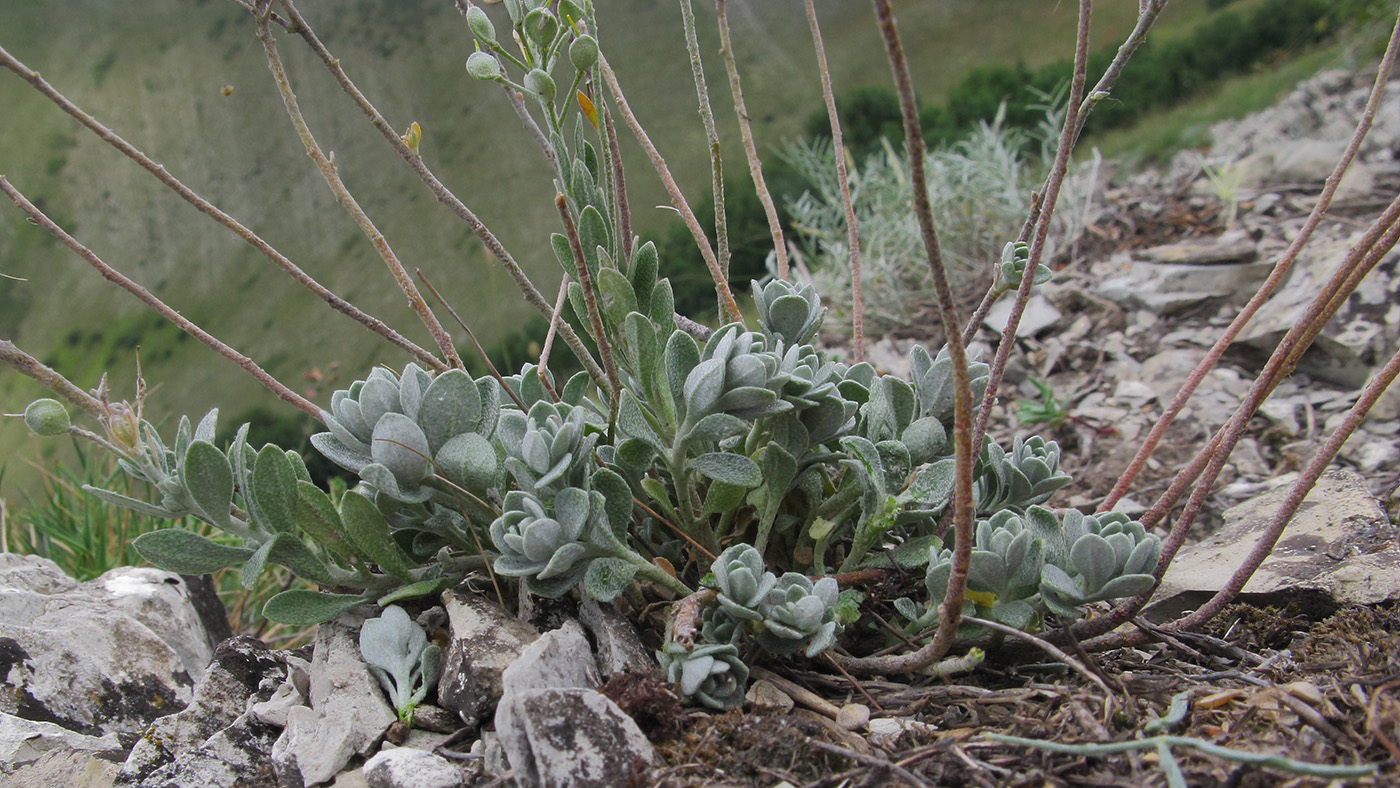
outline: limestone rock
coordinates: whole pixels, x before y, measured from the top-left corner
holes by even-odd
[[[272,651],[252,637],[234,637],[215,648],[213,665],[195,690],[192,702],[181,712],[157,719],[132,750],[121,770],[121,784],[152,788],[181,785],[226,787],[274,784],[270,751],[280,729],[250,710],[276,696],[281,686],[305,684],[306,662],[286,652]]]
[[[585,597],[579,607],[580,620],[590,633],[595,644],[596,656],[601,675],[605,679],[627,671],[653,668],[656,660],[642,642],[634,626],[612,604],[601,604],[590,597]]]
[[[1243,589],[1242,599],[1265,604],[1317,594],[1336,604],[1375,604],[1400,598],[1400,550],[1397,546],[1397,531],[1358,475],[1335,469],[1322,475],[1280,538],[1273,551]],[[1168,570],[1151,611],[1152,618],[1174,617],[1177,612],[1199,605],[1220,589],[1247,555],[1292,488],[1285,485],[1225,511],[1223,529],[1201,543],[1182,550]]]
[[[92,755],[104,755],[110,757],[124,751],[114,732],[100,737],[88,736],[74,732],[53,723],[33,721],[12,715],[0,713],[0,774],[6,774],[20,767],[37,762],[48,753],[55,752],[79,757],[83,760]]]
[[[581,625],[575,621],[569,621],[562,628],[546,633],[529,646],[502,674],[502,696],[496,711],[495,724],[507,760],[526,785],[541,785],[533,739],[541,731],[549,729],[549,725],[531,719],[523,701],[530,693],[552,689],[585,689],[591,691],[600,685],[597,666]],[[635,728],[635,723],[618,709],[617,714],[625,718]],[[548,701],[540,701],[542,709],[548,706]],[[609,704],[616,708],[612,701],[599,694]]]
[[[121,567],[85,584],[57,578],[57,567],[37,556],[5,556],[0,577],[0,621],[0,712],[55,723],[79,733],[100,736],[111,731],[132,738],[156,718],[180,709],[190,700],[193,684],[205,671],[213,649],[179,575],[147,568]]]
[[[650,765],[654,758],[653,748],[636,724],[611,700],[597,691],[579,688],[527,689],[516,696],[517,711],[516,724],[498,731],[519,785],[543,788],[601,788],[629,784],[635,771]]]
[[[1034,292],[1027,302],[1021,319],[1017,326],[1016,337],[1033,337],[1057,325],[1064,315],[1045,295]],[[1004,331],[1009,322],[1014,300],[1009,294],[998,301],[991,307],[984,319],[984,325],[999,333]]]
[[[272,761],[279,783],[316,785],[331,781],[353,757],[371,755],[386,730],[397,718],[377,682],[359,656],[357,632],[364,618],[348,613],[318,626],[310,673],[309,706],[289,708],[286,727],[272,749]]]
[[[439,705],[454,711],[469,725],[476,724],[481,718],[489,715],[501,696],[501,674],[539,634],[532,626],[509,615],[494,603],[477,594],[451,590],[443,593],[442,597],[453,639],[445,652],[443,672],[437,689]]]
[[[456,788],[463,784],[463,770],[450,761],[431,752],[404,747],[381,751],[364,764],[362,771],[369,788]]]

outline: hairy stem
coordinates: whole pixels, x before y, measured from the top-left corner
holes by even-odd
[[[916,669],[932,663],[945,655],[954,641],[962,610],[972,546],[974,507],[972,496],[973,435],[971,391],[966,352],[960,333],[960,324],[933,220],[924,165],[925,149],[912,82],[889,0],[872,0],[899,98],[910,170],[915,210],[939,303],[939,312],[951,360],[954,385],[954,414],[955,478],[953,496],[954,560],[945,600],[941,606],[939,629],[929,646],[917,652]]]
[[[720,40],[720,53],[726,67],[735,110],[752,180],[767,220],[774,247],[778,278],[786,280],[789,276],[789,261],[780,220],[763,174],[762,165],[754,140],[749,117],[743,97],[739,73],[734,58],[727,18],[726,0],[716,0],[716,9]]]
[[[1244,327],[1264,304],[1287,275],[1298,255],[1307,243],[1330,205],[1341,180],[1373,123],[1376,110],[1393,65],[1400,42],[1400,18],[1397,19],[1363,114],[1347,147],[1325,184],[1311,213],[1264,283],[1226,329],[1192,373],[1152,429],[1109,494],[1097,509],[1101,512],[1110,510],[1124,494],[1145,465],[1170,425],[1186,404],[1196,389]]]
[[[716,130],[696,34],[694,14],[691,0],[680,0],[684,33],[697,95],[699,112],[706,135],[711,163],[712,187],[715,215],[716,254],[720,270],[727,282],[730,266],[730,253],[724,192],[723,167],[719,137]]]
[[[290,18],[284,26],[292,33],[301,37],[322,61],[344,91],[425,185],[437,200],[446,206],[473,231],[491,254],[499,260],[532,308],[546,318],[550,315],[551,305],[533,284],[518,263],[486,225],[451,191],[446,187],[426,165],[422,158],[414,153],[348,76],[340,64],[340,60],[331,54],[297,10],[291,0],[282,0]],[[583,366],[596,381],[606,379],[603,370],[571,327],[566,324],[561,327],[561,336]]]
[[[996,395],[1010,355],[1016,344],[1016,331],[1034,285],[1034,273],[1039,265],[1061,187],[1068,170],[1069,159],[1078,136],[1080,107],[1086,78],[1090,24],[1092,16],[1092,0],[1080,0],[1073,73],[1068,105],[1057,147],[1056,156],[1042,193],[1040,208],[1023,276],[990,368],[988,383],[979,408],[973,444],[980,446],[996,401]]]
[[[16,346],[11,340],[0,340],[0,360],[8,364],[17,371],[33,379],[76,407],[80,408],[96,419],[104,418],[106,414],[101,402],[56,371],[48,367]]]
[[[596,343],[606,371],[609,386],[610,416],[609,425],[615,424],[619,398],[622,388],[617,369],[601,314],[576,227],[569,212],[565,195],[561,193],[556,195],[555,202],[570,245]]]
[[[289,117],[308,153],[340,203],[371,242],[408,300],[409,304],[433,337],[448,364],[456,368],[464,368],[449,335],[433,313],[385,238],[343,183],[334,164],[326,155],[315,139],[301,112],[272,36],[268,20],[265,15],[258,19],[258,36],[263,46],[267,61]]]
[[[849,185],[843,136],[833,91],[823,43],[813,0],[804,0],[804,5],[813,41],[830,128],[838,185],[847,226],[847,237],[852,281],[852,319],[853,335],[852,339],[854,360],[858,363],[864,360],[863,311],[860,240]]]
[[[671,198],[672,205],[681,216],[692,236],[710,272],[727,322],[742,322],[742,316],[714,250],[664,160],[627,103],[615,74],[604,57],[600,54],[597,66],[625,123],[646,152]]]

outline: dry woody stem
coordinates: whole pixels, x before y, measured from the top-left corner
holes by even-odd
[[[433,174],[421,157],[414,153],[382,115],[349,78],[338,59],[329,52],[289,0],[282,0],[290,19],[285,25],[288,31],[301,37],[322,61],[344,91],[437,199],[468,225],[491,254],[499,260],[531,306],[547,319],[551,312],[551,305],[531,282],[520,266],[491,231],[470,209]],[[560,328],[560,335],[594,380],[604,380],[604,372],[572,328],[566,324]]]
[[[110,266],[66,232],[33,204],[4,177],[0,174],[0,189],[36,223],[77,254],[107,279],[125,289],[173,324],[238,365],[281,399],[320,421],[322,412],[316,405],[276,380],[251,359],[222,342],[166,304],[143,287]],[[72,392],[67,387],[57,388],[49,387],[57,393]]]
[[[726,0],[716,0],[716,13],[720,39],[720,53],[728,74],[735,111],[751,177],[768,223],[773,244],[778,278],[786,280],[789,276],[789,261],[780,220],[763,174],[762,165],[754,140],[749,117],[744,101],[739,73],[734,59],[728,22]]]
[[[844,141],[818,21],[813,0],[804,0],[804,5],[813,41],[831,133],[832,146],[838,185],[847,227],[847,236],[852,284],[852,343],[854,360],[858,363],[864,360],[863,309],[860,240],[848,179]]]
[[[337,199],[372,243],[408,300],[410,306],[430,332],[448,364],[459,369],[464,368],[449,335],[433,313],[385,238],[343,183],[334,164],[318,144],[301,112],[272,36],[268,20],[265,15],[258,19],[258,36],[263,45],[269,67],[290,119],[311,158],[318,168]]]
[[[742,322],[742,316],[714,250],[664,160],[627,103],[615,74],[604,57],[600,54],[597,66],[625,122],[647,154],[664,185],[675,209],[681,216],[695,241],[713,279],[725,319],[731,322]]]
[[[446,365],[432,353],[407,339],[378,319],[364,312],[324,287],[254,232],[196,193],[168,172],[163,165],[153,160],[66,98],[39,75],[0,47],[0,63],[27,81],[39,92],[106,142],[137,163],[197,209],[233,232],[332,308],[350,317],[436,370],[447,369]]]
[[[933,221],[924,164],[924,142],[918,116],[918,111],[907,62],[899,37],[889,0],[873,0],[878,22],[893,75],[902,114],[915,210],[939,303],[939,311],[952,366],[954,386],[954,439],[956,472],[952,502],[952,515],[955,538],[953,566],[944,602],[940,607],[940,627],[929,646],[920,650],[917,668],[931,663],[946,654],[955,639],[964,601],[973,536],[974,503],[972,496],[972,469],[974,458],[972,435],[972,403],[966,351],[959,332],[960,325]]]

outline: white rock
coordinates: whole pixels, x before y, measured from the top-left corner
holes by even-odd
[[[596,656],[601,675],[606,678],[632,670],[654,668],[656,663],[651,651],[645,647],[632,623],[611,604],[601,604],[586,595],[579,605],[579,618],[590,634],[595,645]]]
[[[1134,406],[1139,406],[1157,398],[1157,392],[1150,386],[1140,381],[1134,380],[1120,380],[1114,390],[1113,398]]]
[[[424,750],[401,747],[382,751],[371,758],[361,768],[369,788],[456,788],[463,784],[464,775],[461,769],[445,758]]]
[[[837,725],[846,730],[857,731],[864,729],[870,720],[871,713],[869,707],[862,704],[849,703],[842,706],[838,711],[836,719]]]
[[[9,714],[0,713],[0,772],[37,761],[45,753],[57,751],[105,754],[110,756],[125,751],[114,732],[100,737],[88,736],[74,732],[53,723],[30,720]]]
[[[5,556],[0,579],[0,607],[0,712],[43,718],[84,734],[139,733],[155,718],[176,711],[189,702],[195,680],[204,675],[213,647],[180,576],[148,568],[122,567],[84,584],[55,578],[56,565],[34,556]]]
[[[1365,443],[1355,452],[1355,459],[1360,470],[1364,473],[1372,473],[1383,468],[1392,468],[1400,464],[1400,447],[1392,440],[1378,440]]]
[[[1016,337],[1033,337],[1059,323],[1063,316],[1060,310],[1043,295],[1034,292],[1028,300],[1016,331]],[[997,301],[988,312],[983,322],[989,328],[998,333],[1003,332],[1008,324],[1014,303],[1013,297],[1007,296]]]
[[[746,705],[752,710],[785,713],[791,710],[795,704],[793,698],[778,688],[771,682],[765,679],[758,679],[751,683],[745,695]]]

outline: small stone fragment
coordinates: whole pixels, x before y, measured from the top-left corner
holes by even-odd
[[[862,704],[848,703],[840,708],[836,720],[838,725],[846,730],[857,731],[864,729],[869,724],[871,713],[869,707]]]
[[[408,748],[396,748],[382,751],[368,760],[361,769],[369,788],[455,788],[463,784],[464,773],[455,764],[431,752]]]

